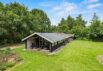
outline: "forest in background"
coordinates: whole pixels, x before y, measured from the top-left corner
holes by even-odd
[[[0,44],[11,43],[16,43],[21,42],[21,39],[30,34],[34,32],[49,32],[49,29],[51,25],[50,21],[46,14],[46,13],[41,10],[37,9],[33,9],[30,11],[29,12],[28,8],[23,5],[20,4],[16,2],[8,4],[4,5],[3,3],[0,3]]]
[[[0,2],[0,45],[15,43],[20,43],[22,38],[23,38],[35,32],[54,32],[63,33],[74,34],[76,38],[81,39],[85,39],[96,40],[100,41],[103,40],[103,23],[96,14],[95,12],[92,19],[90,22],[90,26],[86,26],[87,22],[82,18],[82,14],[79,14],[75,19],[69,15],[67,18],[67,19],[62,18],[60,22],[57,26],[53,25],[51,25],[50,19],[48,17],[46,13],[42,10],[38,9],[34,9],[30,10],[25,6],[22,4],[20,4],[16,2],[11,3],[7,4],[4,4]]]

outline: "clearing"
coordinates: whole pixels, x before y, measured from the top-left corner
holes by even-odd
[[[102,62],[101,64],[99,60],[98,62],[97,56],[99,55],[103,55],[103,42],[95,42],[89,41],[79,40],[75,40],[71,42],[66,45],[61,51],[54,55],[52,55],[50,56],[39,52],[31,51],[24,51],[24,46],[20,46],[20,48],[15,48],[14,50],[19,54],[22,59],[23,59],[21,64],[19,65],[17,65],[11,68],[9,71],[103,71],[103,67]]]

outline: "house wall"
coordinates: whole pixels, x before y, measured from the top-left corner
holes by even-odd
[[[26,40],[26,43],[25,43],[27,47],[26,46],[27,49],[36,48],[42,48],[40,49],[46,48],[50,50],[51,52],[58,48],[59,47],[63,45],[72,40],[73,40],[74,37],[70,37],[66,39],[56,42],[53,44],[52,44],[43,38],[39,36],[38,36],[34,35],[36,36],[30,38]],[[33,47],[33,43],[34,45],[36,47]],[[37,40],[39,41],[36,41]]]
[[[31,38],[27,40],[27,50],[29,47],[30,49],[32,45],[32,41],[33,42]]]

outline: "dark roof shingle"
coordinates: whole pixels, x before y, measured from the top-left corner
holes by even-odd
[[[52,43],[63,40],[64,39],[75,36],[71,34],[58,33],[34,33],[28,36],[21,40],[24,41],[33,36],[36,34],[51,42]]]

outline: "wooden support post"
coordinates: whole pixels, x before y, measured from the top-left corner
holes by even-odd
[[[57,40],[57,44],[58,46],[58,42]]]
[[[46,47],[45,43],[45,39],[44,42],[44,49]]]
[[[52,47],[50,42],[49,47],[49,51],[52,52]]]
[[[40,36],[39,39],[39,47],[41,48]]]
[[[25,42],[25,49],[27,49],[27,39]]]
[[[40,39],[42,39],[41,42],[42,40],[41,45],[43,49],[43,38]]]
[[[38,37],[39,39],[39,49],[40,47],[40,37]]]
[[[43,44],[42,43],[43,41],[41,37],[41,49]]]

